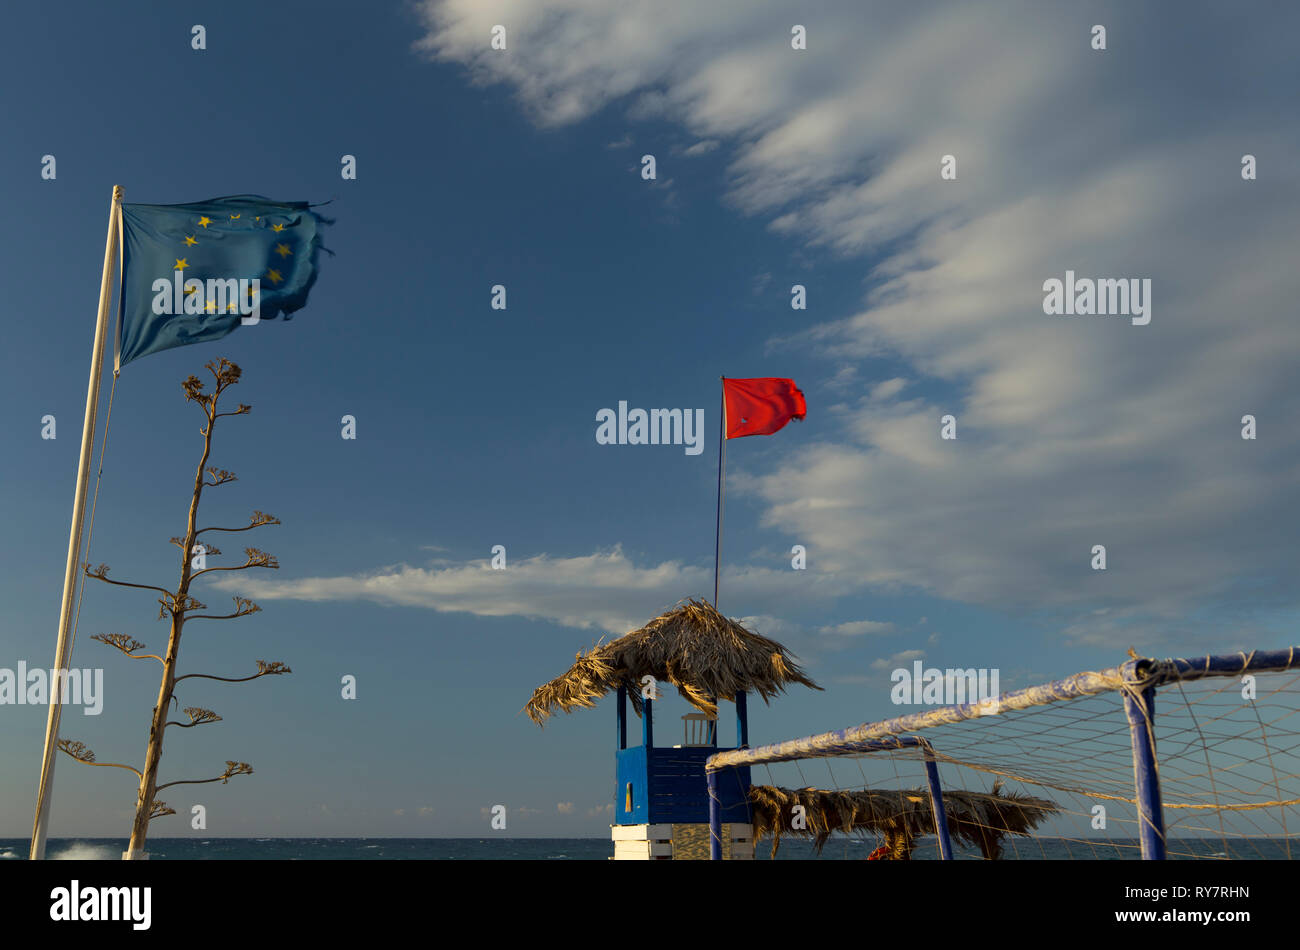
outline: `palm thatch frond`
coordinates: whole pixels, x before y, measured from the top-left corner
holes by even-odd
[[[934,833],[933,812],[928,789],[889,791],[858,790],[844,791],[807,788],[794,790],[764,785],[751,786],[749,797],[756,844],[765,834],[773,837],[772,854],[775,858],[783,834],[812,839],[819,852],[834,831],[882,834],[893,859],[908,859],[917,836]],[[957,790],[942,793],[951,839],[977,847],[986,859],[1000,858],[1003,838],[1009,834],[1023,836],[1060,808],[1053,802],[1016,793],[1004,794],[999,780],[989,794]],[[803,806],[801,821],[795,821],[795,806]]]
[[[757,693],[766,702],[783,692],[791,682],[822,689],[806,676],[781,644],[763,637],[724,617],[708,602],[689,599],[639,629],[576,656],[573,666],[562,676],[536,689],[524,711],[539,725],[558,710],[569,712],[578,707],[593,707],[601,696],[625,685],[638,716],[642,713],[641,683],[644,676],[672,683],[686,700],[701,711],[716,714],[717,699],[733,700],[738,692]]]

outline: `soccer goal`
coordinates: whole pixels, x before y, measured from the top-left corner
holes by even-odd
[[[881,859],[1028,858],[1291,858],[1300,812],[1300,648],[1175,659],[1132,658],[1119,666],[1002,694],[992,701],[945,706],[855,727],[712,756],[706,765],[711,801],[723,772],[750,767],[749,805],[755,842],[770,838],[774,858],[784,842],[811,855]],[[711,807],[711,858],[720,857],[719,812]]]

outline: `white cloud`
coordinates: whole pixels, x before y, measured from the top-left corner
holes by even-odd
[[[715,140],[703,140],[693,144],[684,150],[682,154],[688,157],[694,157],[706,154],[713,151],[719,147],[719,143]]]
[[[314,602],[364,600],[388,606],[415,607],[489,617],[519,616],[552,621],[566,626],[621,634],[636,628],[687,596],[712,598],[712,568],[671,561],[644,567],[637,566],[617,547],[609,551],[566,558],[543,554],[511,559],[506,570],[492,570],[489,559],[424,567],[400,564],[367,574],[287,579],[248,576],[224,577],[212,585],[258,600],[286,599]],[[722,589],[737,601],[756,606],[780,606],[795,595],[809,602],[851,593],[851,580],[829,576],[807,576],[805,572],[757,567],[731,567],[723,570]],[[782,623],[772,618],[771,630]]]
[[[894,630],[894,623],[866,620],[860,620],[829,626],[824,626],[820,629],[823,634],[850,637],[860,636],[866,634],[880,634],[889,633]]]
[[[803,627],[780,618],[764,615],[752,615],[748,616],[733,618],[748,630],[771,639],[782,639],[801,632]]]
[[[906,379],[895,377],[876,384],[870,389],[870,398],[874,401],[886,401],[899,394],[906,385]]]
[[[911,665],[913,661],[923,659],[925,655],[924,651],[916,649],[911,649],[895,653],[888,657],[875,659],[871,664],[872,670],[889,671]]]
[[[821,351],[846,394],[862,378],[862,393],[841,407],[848,422],[839,440],[807,448],[771,473],[740,483],[766,504],[765,523],[816,547],[820,564],[854,583],[904,587],[973,603],[1057,612],[1068,637],[1101,642],[1194,633],[1186,618],[1200,607],[1205,632],[1250,623],[1256,611],[1296,606],[1295,520],[1276,517],[1300,504],[1300,450],[1291,420],[1300,416],[1294,301],[1300,294],[1293,215],[1300,179],[1286,159],[1299,145],[1291,97],[1293,10],[1169,31],[1165,19],[1124,4],[1103,5],[1083,15],[1060,5],[827,3],[807,17],[809,50],[789,49],[789,5],[775,1],[598,3],[594,0],[445,0],[426,3],[426,51],[466,65],[480,81],[507,83],[541,124],[576,122],[621,98],[632,118],[654,114],[730,151],[730,202],[807,245],[870,258],[873,287],[860,310],[779,343]],[[1041,283],[1069,268],[1082,275],[1153,278],[1152,324],[1137,328],[1120,318],[1045,316]],[[900,390],[846,365],[883,356],[908,364],[908,401],[894,402]],[[511,54],[495,56],[485,40],[494,23],[511,24]],[[1088,49],[1089,25],[1108,22],[1114,47],[1102,54]],[[1242,182],[1238,162],[1245,151],[1260,155],[1261,180]],[[1087,554],[1096,542],[1108,546],[1109,571],[1091,572]],[[939,441],[938,419],[948,412],[958,417],[958,441]],[[1257,442],[1237,437],[1245,412],[1261,419]],[[957,156],[958,181],[939,181],[940,156]]]
[[[573,814],[575,811],[575,803],[571,802],[559,802],[556,807],[558,812],[562,814]]]

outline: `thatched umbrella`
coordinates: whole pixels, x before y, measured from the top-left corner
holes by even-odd
[[[772,857],[776,856],[782,834],[811,838],[819,852],[834,831],[878,833],[884,836],[889,858],[909,860],[916,836],[934,833],[933,813],[929,790],[874,791],[870,790],[836,791],[807,788],[794,790],[759,784],[749,789],[755,844],[767,833],[773,836]],[[957,790],[942,793],[951,838],[979,847],[985,859],[995,859],[1001,856],[1002,840],[1007,834],[1024,835],[1060,808],[1051,801],[1014,793],[1003,794],[1000,779],[989,794]],[[793,828],[794,805],[803,805],[805,828]]]
[[[594,707],[600,697],[625,685],[638,715],[642,713],[641,685],[644,675],[672,683],[690,704],[715,716],[717,699],[734,700],[737,692],[756,693],[766,701],[783,692],[789,683],[799,683],[814,689],[821,689],[800,670],[783,645],[754,633],[720,614],[710,603],[689,599],[640,628],[608,643],[597,643],[590,651],[578,654],[572,667],[560,677],[536,689],[525,710],[531,719],[540,725],[557,710],[568,712],[577,707]]]

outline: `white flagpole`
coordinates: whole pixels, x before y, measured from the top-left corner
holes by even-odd
[[[89,471],[91,461],[106,334],[113,284],[113,266],[119,238],[120,207],[124,189],[116,184],[113,191],[89,381],[66,567],[55,662],[59,675],[50,685],[49,708],[42,766],[30,856],[32,860],[44,859],[62,702],[63,671],[67,670],[69,661],[71,622],[74,605],[74,593],[79,565]]]
[[[718,610],[720,564],[720,552],[724,490],[725,446],[727,423],[727,417],[725,395],[725,376],[720,378],[722,387],[720,416],[718,485],[717,496],[717,514],[715,540],[715,571],[713,607]]]

